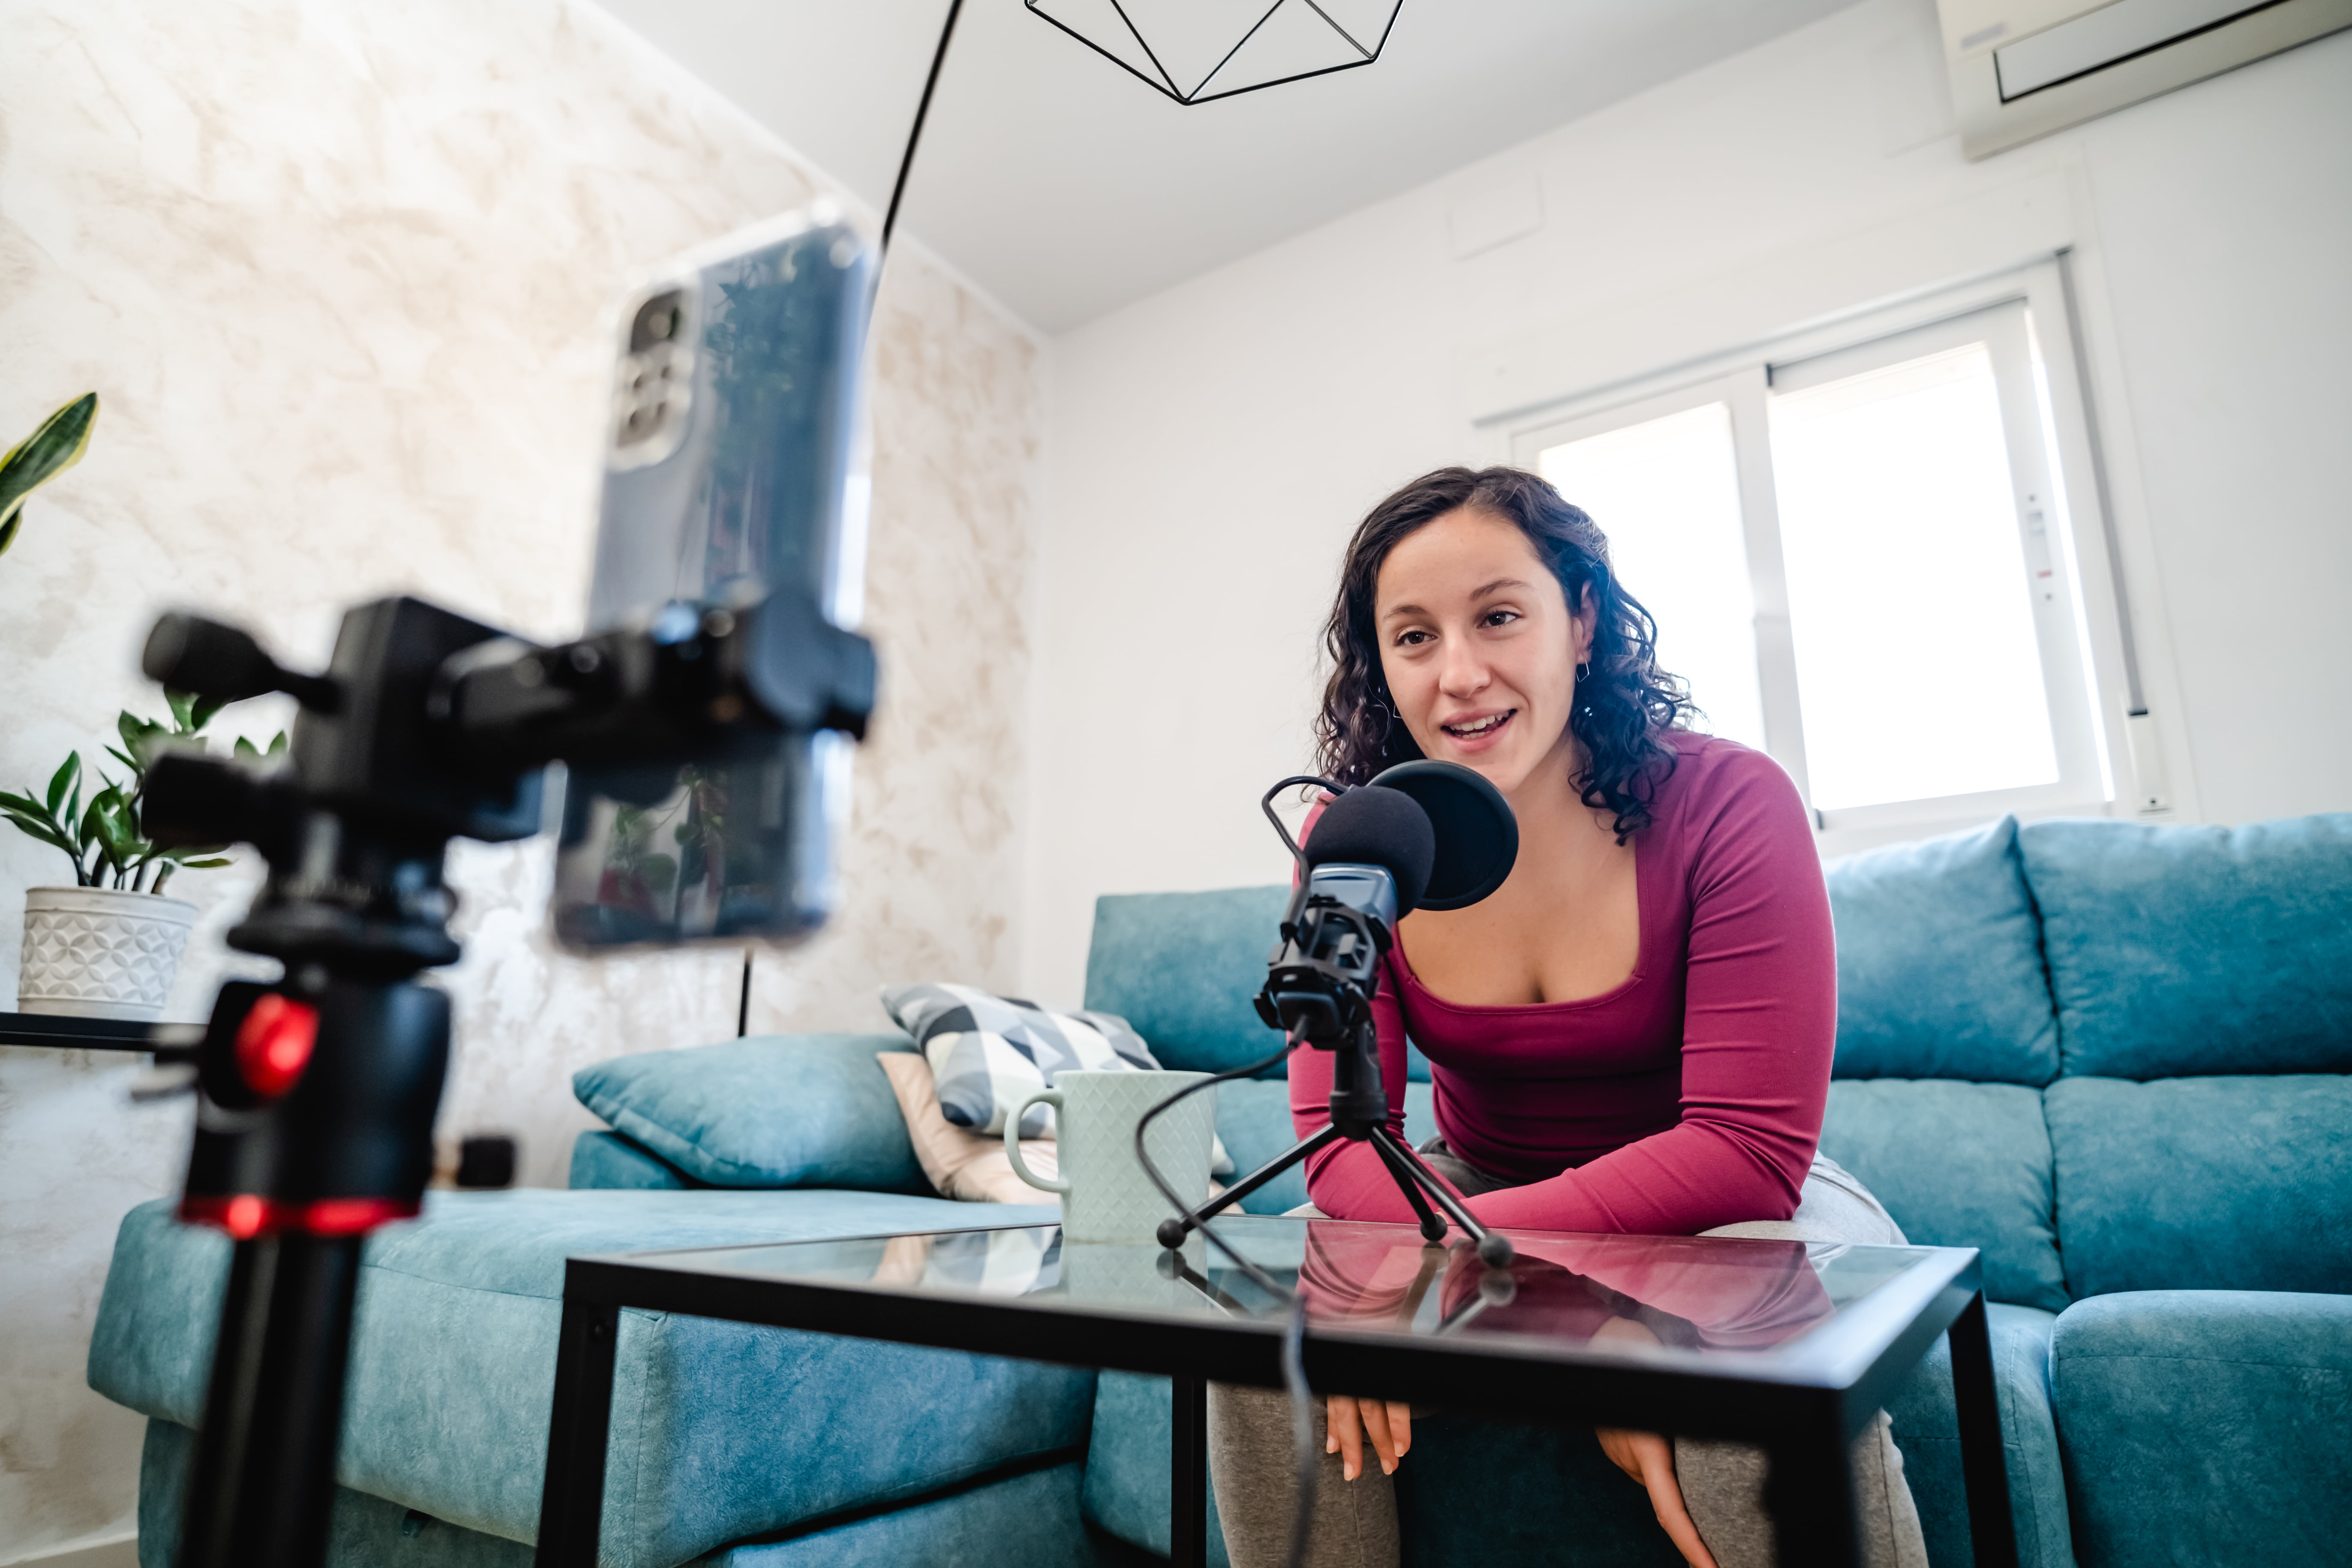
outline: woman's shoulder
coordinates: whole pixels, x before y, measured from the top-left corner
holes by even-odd
[[[1753,819],[1759,813],[1768,817],[1789,817],[1810,832],[1811,823],[1792,780],[1775,760],[1764,752],[1727,738],[1675,730],[1663,737],[1675,756],[1673,769],[1661,785],[1657,803],[1660,824],[1674,823],[1684,835],[1704,837],[1709,827],[1727,816]]]

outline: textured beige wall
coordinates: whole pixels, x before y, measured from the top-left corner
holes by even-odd
[[[0,66],[0,437],[12,441],[56,403],[94,386],[105,404],[89,459],[35,501],[0,575],[0,784],[21,788],[77,745],[94,757],[121,704],[156,704],[134,674],[135,647],[156,608],[194,604],[256,625],[293,662],[322,659],[343,603],[402,588],[534,634],[572,629],[583,597],[610,299],[635,268],[824,190],[822,176],[590,7],[560,0],[322,0],[165,6],[124,0],[13,5]],[[1021,327],[910,248],[894,259],[879,317],[869,626],[885,652],[885,711],[861,756],[843,917],[815,944],[758,964],[753,1028],[877,1026],[876,985],[913,977],[1013,983],[1032,470],[1039,426],[1039,348]],[[82,1360],[118,1215],[175,1184],[188,1108],[131,1108],[114,1058],[0,1048],[0,1563],[130,1528],[140,1422],[84,1387]],[[590,1121],[568,1095],[572,1068],[621,1052],[681,1047],[733,1032],[738,957],[733,952],[579,962],[551,953],[540,927],[549,856],[540,845],[455,854],[467,959],[447,976],[460,1022],[444,1131],[498,1126],[521,1133],[530,1181],[560,1185],[572,1133]],[[230,961],[218,939],[255,880],[243,867],[177,881],[205,910],[171,1016],[195,1016]],[[58,879],[61,858],[0,832],[0,993],[13,994],[23,887]],[[266,734],[283,716],[257,703],[234,727]]]

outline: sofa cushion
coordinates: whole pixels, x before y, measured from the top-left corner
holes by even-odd
[[[2184,1563],[2238,1568],[2344,1561],[2344,1529],[2337,1504],[2352,1489],[2352,1296],[2264,1292],[2163,1290],[2109,1294],[2078,1303],[2059,1319],[2053,1342],[2053,1401],[2084,1568]]]
[[[2154,827],[2110,821],[2057,821],[2029,825],[2019,835],[2026,876],[2042,913],[2045,952],[2058,1013],[2066,1073],[2143,1079],[2195,1073],[2352,1071],[2352,813],[2239,826]]]
[[[572,1190],[598,1189],[683,1190],[708,1185],[694,1180],[639,1145],[607,1129],[581,1131],[574,1142],[567,1184]]]
[[[879,1051],[913,1049],[905,1035],[893,1034],[768,1036],[614,1058],[574,1074],[574,1091],[581,1102],[621,1133],[698,1181],[722,1187],[825,1187],[914,1194],[931,1192],[916,1160],[898,1104],[875,1055]]]
[[[2064,1078],[2045,1092],[2045,1112],[2053,1149],[2058,1218],[2069,1288],[2078,1300],[2112,1291],[2180,1289],[2352,1291],[2352,1079],[2332,1075],[2172,1079],[2145,1083],[2098,1078]]]
[[[1199,892],[1107,895],[1097,900],[1089,955],[1085,1005],[1125,1017],[1145,1039],[1161,1066],[1179,1070],[1223,1071],[1266,1057],[1281,1041],[1258,1017],[1253,1006],[1290,891],[1282,885]]]
[[[2021,869],[2015,819],[2006,817],[1987,828],[1840,858],[1824,868],[1836,933],[1839,1008],[1834,1073],[1844,1078],[1938,1078],[2041,1086],[2059,1072],[2057,1029],[2041,954],[2039,922]]]
[[[1993,1302],[1987,1312],[2020,1568],[2069,1568],[2074,1563],[2069,1509],[2049,1379],[2050,1350],[2057,1316],[2033,1308]],[[1926,1537],[1931,1568],[1969,1568],[1975,1563],[1948,1341],[1940,1338],[1891,1401],[1888,1411]]]
[[[2070,1302],[2054,1224],[2052,1152],[2040,1090],[2012,1084],[1884,1079],[1832,1082],[1820,1147],[1871,1188],[1914,1245],[1977,1247],[1982,1254],[1988,1298],[2057,1312]]]
[[[535,1536],[565,1257],[581,1254],[956,1227],[971,1223],[971,1208],[945,1200],[856,1192],[518,1192],[432,1194],[425,1220],[387,1228],[368,1242],[356,1320],[339,1479],[350,1488],[477,1531],[527,1542]],[[1083,1441],[1094,1386],[1091,1371],[632,1310],[622,1317],[608,1464],[604,1563],[630,1568],[670,1568],[713,1548],[840,1511],[917,1496]],[[177,1224],[164,1203],[134,1209],[121,1226],[91,1345],[89,1380],[98,1392],[151,1415],[192,1426],[198,1419],[229,1248],[225,1237]],[[1051,1221],[1051,1205],[1005,1205],[990,1215],[1010,1225]]]

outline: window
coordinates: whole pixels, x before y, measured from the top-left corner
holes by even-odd
[[[2069,506],[2062,427],[2082,436],[2078,407],[2056,403],[2043,343],[2068,342],[2053,266],[1966,296],[1780,344],[1728,373],[1587,413],[1548,416],[1512,434],[1513,459],[1541,473],[1608,532],[1620,578],[1658,619],[1660,664],[1687,679],[1710,731],[1769,751],[1795,778],[1824,831],[1848,838],[1957,825],[2004,811],[2101,810],[2114,795],[2109,748],[2119,739],[2120,707],[2104,702],[2095,618],[2112,620],[2106,569],[2099,535],[2078,541],[2071,519],[2097,510],[2087,496]],[[2074,386],[2071,363],[2054,384]]]

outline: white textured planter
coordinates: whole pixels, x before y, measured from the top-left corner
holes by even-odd
[[[159,1018],[197,910],[192,903],[154,894],[77,887],[49,887],[26,889],[22,963],[18,986],[18,1009],[25,1013],[149,1021]]]

